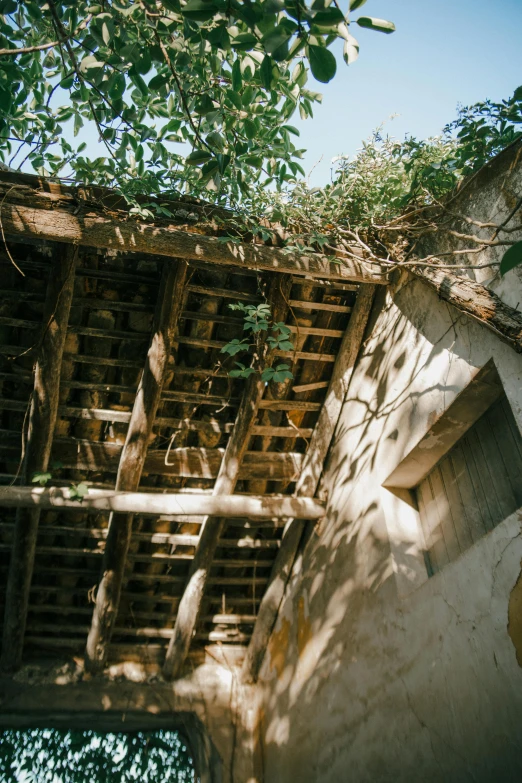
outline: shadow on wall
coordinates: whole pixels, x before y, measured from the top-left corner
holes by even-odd
[[[519,361],[515,354],[478,326],[447,307],[417,280],[401,286],[393,299],[383,290],[372,314],[371,334],[355,374],[329,457],[324,484],[329,496],[329,513],[320,530],[309,534],[267,651],[261,675],[265,697],[261,721],[266,779],[269,783],[336,781],[378,782],[522,780],[522,676],[507,630],[508,595],[516,581],[522,554],[519,519],[514,515],[404,600],[398,596],[380,492],[383,480],[470,380],[476,367],[483,366],[495,350],[503,361]],[[398,542],[403,563],[412,557],[409,542]]]

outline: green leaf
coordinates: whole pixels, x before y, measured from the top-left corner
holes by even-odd
[[[77,484],[72,484],[69,489],[69,493],[70,499],[75,500],[82,502],[84,498],[88,493],[89,489],[88,485],[84,483]]]
[[[211,0],[189,0],[189,2],[181,9],[184,16],[190,20],[203,22],[208,21],[214,17],[218,10],[217,5]]]
[[[102,25],[102,38],[105,44],[108,45],[111,39],[111,33],[107,24],[104,22]]]
[[[308,48],[310,66],[312,73],[316,80],[323,83],[327,83],[335,76],[336,70],[336,63],[335,56],[327,49],[323,47],[310,45]]]
[[[135,63],[135,69],[139,74],[144,75],[148,73],[150,69],[152,64],[151,59],[151,54],[149,49],[146,47],[142,49],[139,59]]]
[[[35,472],[31,478],[32,483],[37,483],[41,486],[45,486],[52,477],[52,473],[48,472]]]
[[[93,71],[99,71],[104,68],[104,63],[100,61],[93,55],[88,55],[82,59],[79,65],[79,69],[81,73],[89,76],[92,74],[88,73]]]
[[[0,86],[0,111],[5,112],[3,113],[8,113],[11,107],[12,100],[12,96],[10,91],[2,86]]]
[[[350,11],[354,11],[361,7],[365,4],[366,0],[351,0],[349,7]]]
[[[500,265],[500,273],[503,277],[507,272],[516,267],[522,265],[522,241],[519,241],[508,249],[503,256]]]
[[[140,74],[139,74],[134,65],[128,72],[130,77],[132,81],[141,93],[144,98],[148,95],[148,89],[147,85]]]
[[[359,17],[356,21],[359,26],[389,34],[395,31],[395,26],[392,22],[382,19],[370,17]]]
[[[224,152],[223,151],[226,145],[225,140],[221,134],[217,131],[213,131],[207,135],[206,139],[208,144],[220,152]]]
[[[232,87],[234,91],[239,92],[241,91],[243,83],[241,72],[240,64],[239,60],[236,59],[233,65],[232,70]]]
[[[261,374],[262,381],[268,382],[273,381],[279,383],[285,380],[293,378],[293,374],[289,371],[289,365],[285,364],[278,364],[276,368],[270,367],[266,368]]]
[[[231,46],[235,49],[241,51],[251,51],[258,42],[256,36],[251,33],[241,33],[231,40]]]
[[[232,356],[236,355],[238,353],[248,350],[249,344],[248,340],[240,340],[236,338],[232,340],[226,345],[221,349],[221,353],[227,353]]]
[[[288,43],[288,42],[291,37],[292,33],[285,28],[281,23],[269,33],[263,37],[262,42],[266,52],[273,54],[281,47]]]
[[[344,21],[344,15],[341,10],[333,6],[331,6],[323,10],[319,10],[314,16],[312,20],[313,24],[322,27],[326,27],[328,28],[335,27],[340,23]]]
[[[61,81],[60,83],[60,87],[65,90],[70,89],[73,85],[75,78],[75,74],[71,74],[73,75],[68,76]]]
[[[14,13],[17,9],[17,2],[14,0],[2,0],[0,3],[0,14],[10,14]]]
[[[191,166],[195,166],[200,165],[209,161],[212,157],[211,153],[207,151],[201,150],[196,150],[189,155],[189,156],[185,158],[185,164]]]
[[[349,65],[356,61],[359,55],[359,44],[357,40],[352,35],[348,33],[345,37],[343,48],[343,58],[348,66]]]
[[[282,382],[287,379],[289,380],[293,378],[293,374],[289,369],[289,365],[285,364],[279,364],[275,369],[272,379],[275,382]]]
[[[230,377],[247,378],[254,373],[255,373],[255,369],[252,367],[248,367],[239,362],[235,362],[236,366],[240,369],[230,371],[229,374]]]
[[[109,84],[109,96],[114,100],[121,98],[125,90],[126,82],[124,74],[120,73],[115,73],[111,78]]]
[[[258,133],[258,129],[255,121],[249,119],[245,119],[244,123],[245,133],[246,137],[250,140],[255,139]]]
[[[273,75],[272,72],[273,63],[271,57],[267,54],[264,58],[260,68],[260,73],[261,81],[263,85],[267,90],[271,89]]]
[[[163,87],[168,84],[170,78],[168,74],[158,74],[149,81],[148,86],[149,90],[156,91],[160,90]]]
[[[208,114],[215,109],[213,101],[209,95],[203,95],[197,103],[195,107],[195,111],[197,114],[204,115]]]

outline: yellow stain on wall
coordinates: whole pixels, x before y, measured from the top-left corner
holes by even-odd
[[[297,624],[297,644],[299,657],[300,658],[312,636],[312,626],[310,620],[305,611],[305,601],[304,596],[301,596],[298,601]]]
[[[282,676],[286,663],[290,638],[290,634],[291,624],[289,620],[282,616],[281,622],[281,626],[279,630],[273,630],[268,647],[271,668],[276,670],[278,679]]]
[[[515,649],[518,664],[522,667],[522,570],[510,594],[508,606],[508,633],[511,639]]]

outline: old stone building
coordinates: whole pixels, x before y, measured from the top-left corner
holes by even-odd
[[[488,164],[453,196],[449,217],[418,251],[420,257],[476,248],[458,257],[469,269],[447,270],[443,264],[392,271],[362,261],[340,265],[220,237],[219,214],[197,203],[178,205],[177,225],[139,226],[124,219],[118,201],[7,173],[0,175],[3,289],[1,296],[1,576],[5,601],[0,712],[3,727],[94,725],[100,730],[177,727],[186,735],[204,783],[338,783],[342,781],[516,781],[522,779],[522,314],[522,274],[517,268],[499,277],[500,235],[521,239],[522,146],[519,142]],[[292,368],[293,378],[276,384],[230,378],[220,349],[237,336],[238,320],[226,305],[235,301],[258,303],[265,297],[291,332],[296,347],[265,356],[267,364],[282,356]]]

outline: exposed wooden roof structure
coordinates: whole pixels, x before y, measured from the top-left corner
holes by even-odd
[[[180,675],[188,657],[223,653],[241,660],[252,638],[244,669],[246,680],[255,678],[305,523],[322,515],[322,505],[314,496],[345,391],[364,332],[376,283],[386,283],[385,273],[357,262],[336,264],[249,242],[227,242],[216,210],[189,200],[171,205],[177,218],[146,226],[128,217],[119,198],[102,191],[86,191],[2,171],[0,181],[2,238],[0,312],[0,563],[3,627],[2,667],[13,671],[32,650],[86,654],[86,667],[95,672],[114,659],[161,663],[168,678]],[[292,332],[296,350],[266,357],[291,364],[293,380],[267,386],[255,375],[246,381],[228,376],[234,360],[221,353],[222,346],[242,332],[242,321],[226,305],[265,301]],[[87,482],[90,491],[83,501],[74,498],[74,486]],[[50,473],[45,490],[31,482],[34,473]]]
[[[301,254],[238,236],[227,212],[190,199],[168,202],[173,218],[144,222],[131,216],[122,198],[108,191],[67,186],[26,175],[0,172],[0,546],[1,614],[3,621],[0,669],[14,671],[34,652],[83,654],[86,668],[96,674],[110,661],[133,660],[162,666],[166,678],[177,678],[192,660],[207,656],[242,664],[243,681],[255,681],[304,531],[323,515],[324,504],[316,495],[323,466],[365,330],[376,286],[388,283],[388,268],[356,256],[340,259]],[[283,360],[292,367],[293,380],[265,385],[256,374],[245,381],[229,376],[234,359],[220,352],[225,344],[242,333],[242,321],[227,305],[268,301],[276,320],[288,324],[296,349],[266,354],[265,363]],[[408,267],[443,298],[502,337],[517,351],[522,350],[522,315],[480,284],[434,263]],[[83,500],[74,489],[81,483],[89,487]],[[31,480],[40,473],[44,488]]]

